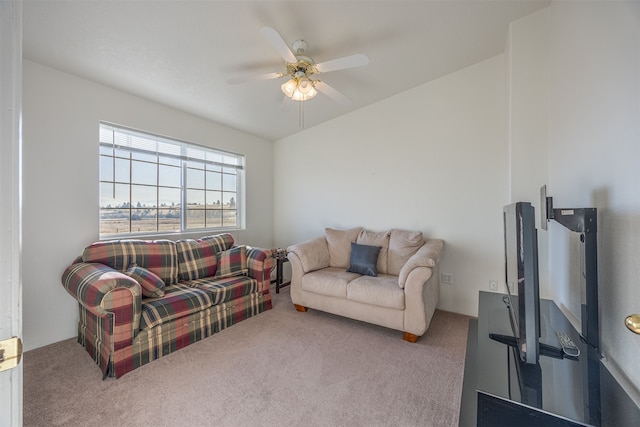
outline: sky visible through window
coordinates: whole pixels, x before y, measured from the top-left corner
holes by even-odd
[[[148,140],[127,130],[120,135],[117,128],[101,124],[100,171],[100,222],[102,235],[180,231],[188,229],[230,228],[239,226],[239,208],[238,203],[244,162],[242,156],[218,152],[195,146],[178,146],[156,141],[150,136]]]

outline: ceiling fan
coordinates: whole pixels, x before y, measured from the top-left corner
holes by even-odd
[[[265,38],[275,49],[285,61],[285,72],[277,72],[258,75],[248,79],[242,78],[229,80],[229,83],[240,83],[249,80],[260,80],[273,79],[285,77],[289,78],[285,83],[281,85],[281,89],[287,98],[297,101],[305,101],[314,97],[319,91],[343,105],[347,106],[351,104],[351,99],[321,80],[317,79],[318,74],[344,69],[362,66],[369,64],[369,58],[363,54],[356,54],[318,63],[305,54],[307,43],[303,40],[294,41],[291,49],[275,29],[265,26],[259,30]]]

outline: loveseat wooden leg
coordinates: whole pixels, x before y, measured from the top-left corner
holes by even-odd
[[[402,339],[411,343],[416,343],[419,338],[419,336],[406,332],[405,331]]]
[[[295,309],[300,312],[306,312],[308,309],[309,308],[296,304],[294,304]]]

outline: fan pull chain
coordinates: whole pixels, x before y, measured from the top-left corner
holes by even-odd
[[[115,130],[112,130],[112,159],[113,163],[112,165],[112,169],[113,175],[112,173],[113,185],[113,192],[112,197],[115,201],[116,195],[116,181],[115,177],[116,171],[116,160],[115,139]]]

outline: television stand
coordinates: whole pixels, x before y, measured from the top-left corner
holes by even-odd
[[[578,360],[568,358],[540,357],[537,365],[520,363],[511,345],[490,338],[489,334],[493,333],[506,336],[508,342],[511,331],[508,314],[502,301],[502,294],[486,292],[480,292],[478,319],[470,320],[459,425],[463,427],[472,426],[534,426],[557,427],[592,426],[617,427],[636,426],[640,416],[640,408],[634,403],[601,362],[599,354],[581,341],[575,329],[552,301],[540,300],[541,326],[541,341],[548,343],[556,342],[555,329],[569,334],[581,352]]]

